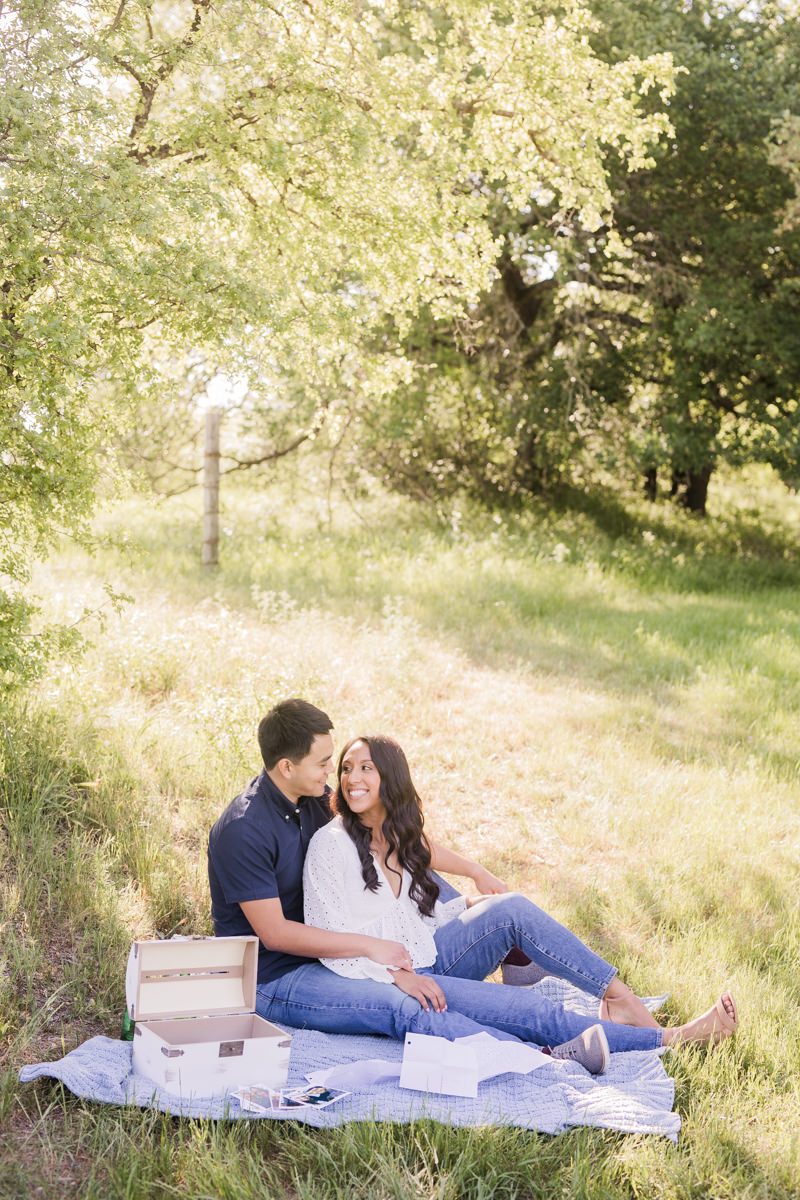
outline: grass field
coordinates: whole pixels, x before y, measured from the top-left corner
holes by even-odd
[[[394,498],[328,498],[310,459],[293,482],[243,485],[226,493],[221,568],[200,568],[198,501],[131,499],[104,513],[98,528],[109,540],[91,559],[69,545],[40,568],[35,583],[50,616],[78,622],[93,639],[81,658],[55,665],[34,693],[6,705],[0,730],[0,1197],[359,1197],[457,1200],[487,1197],[787,1198],[800,1196],[800,878],[798,715],[800,708],[800,502],[763,473],[716,482],[707,523],[634,500],[504,515],[454,510],[445,528]],[[578,931],[642,992],[670,991],[667,1016],[685,1020],[733,986],[743,1019],[739,1035],[717,1051],[687,1050],[666,1057],[683,1123],[679,1144],[581,1129],[555,1138],[518,1131],[455,1130],[430,1123],[317,1132],[262,1124],[216,1125],[86,1104],[52,1083],[18,1084],[21,1065],[60,1055],[95,1033],[117,1034],[124,1006],[124,963],[133,937],[210,931],[204,851],[208,826],[259,766],[254,731],[259,714],[281,697],[300,694],[332,713],[338,742],[355,732],[392,732],[408,751],[433,836],[478,859]],[[132,598],[115,613],[106,600],[105,582]]]

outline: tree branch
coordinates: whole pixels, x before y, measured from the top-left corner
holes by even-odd
[[[312,436],[312,432],[308,431],[297,436],[294,440],[284,447],[278,449],[274,449],[255,459],[241,460],[229,455],[223,455],[225,459],[234,462],[234,466],[221,470],[220,475],[227,475],[239,470],[245,470],[283,457],[291,453]]]
[[[160,65],[148,79],[139,73],[130,63],[118,56],[113,59],[119,67],[129,73],[138,83],[141,94],[140,102],[129,133],[129,141],[135,141],[148,123],[154,99],[159,87],[169,78],[188,51],[194,46],[197,34],[201,27],[204,15],[211,7],[211,0],[192,0],[194,14],[188,31],[179,42],[166,52]]]

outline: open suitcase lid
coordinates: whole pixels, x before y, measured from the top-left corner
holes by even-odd
[[[134,1021],[215,1015],[230,1015],[253,1012],[255,1007],[258,951],[258,938],[254,936],[136,941],[131,947],[126,974],[126,999],[129,1014]]]

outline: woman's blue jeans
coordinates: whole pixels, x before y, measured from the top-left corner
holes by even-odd
[[[343,977],[313,961],[257,988],[257,1012],[264,1018],[296,1027],[355,1034],[381,1034],[402,1040],[409,1031],[453,1039],[483,1031],[504,1039],[517,1039],[543,1046],[556,1046],[576,1036],[599,1019],[581,1016],[529,989],[484,982],[514,946],[521,948],[532,961],[591,995],[601,998],[617,970],[587,948],[577,937],[525,897],[514,893],[494,896],[469,909],[436,932],[437,960],[421,972],[436,979],[447,1000],[446,1012],[427,1011],[393,984]],[[650,1050],[662,1046],[661,1031],[603,1022],[611,1051]]]

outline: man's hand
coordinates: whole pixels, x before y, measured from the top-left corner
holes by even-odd
[[[281,902],[277,897],[255,901],[241,902],[240,907],[252,929],[267,949],[278,950],[309,958],[336,958],[367,957],[384,966],[412,970],[413,964],[407,950],[401,943],[357,933],[346,933],[324,930],[299,922],[286,920],[283,914]]]
[[[478,865],[476,870],[471,876],[480,893],[484,895],[501,894],[509,891],[508,886],[484,867]],[[473,902],[475,902],[483,897],[478,896]]]
[[[431,1007],[437,1012],[444,1012],[447,1008],[445,996],[438,984],[431,978],[425,975],[419,975],[409,970],[398,970],[392,972],[394,979],[394,984],[407,994],[418,1000],[422,1007],[429,1012]]]
[[[394,971],[404,971],[413,974],[413,964],[410,956],[405,946],[399,942],[362,935],[366,948],[361,952],[369,959]]]

